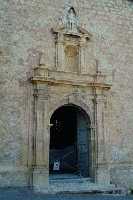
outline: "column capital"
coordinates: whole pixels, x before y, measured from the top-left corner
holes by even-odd
[[[107,101],[107,97],[103,95],[97,95],[96,99],[97,103],[105,103]]]

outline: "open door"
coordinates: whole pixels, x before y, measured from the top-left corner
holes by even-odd
[[[49,164],[50,173],[67,174],[76,174],[84,177],[88,177],[90,174],[89,175],[90,167],[90,151],[89,153],[90,145],[90,139],[89,141],[90,134],[89,129],[90,131],[90,121],[88,116],[85,112],[85,111],[80,108],[79,107],[72,104],[67,104],[57,109],[53,114],[50,122],[52,125],[50,131],[50,154],[49,158],[50,158]],[[55,164],[57,164],[57,167],[55,167]]]

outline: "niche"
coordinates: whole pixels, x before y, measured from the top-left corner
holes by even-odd
[[[79,61],[79,48],[77,46],[71,45],[66,45],[64,49],[65,53],[65,67],[67,71],[72,72],[76,72],[78,71]]]

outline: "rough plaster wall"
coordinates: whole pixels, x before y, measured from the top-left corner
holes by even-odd
[[[133,2],[126,0],[74,0],[70,1],[62,0],[14,0],[10,1],[6,0],[0,0],[1,29],[0,30],[0,85],[1,87],[0,94],[0,157],[1,165],[15,165],[26,164],[27,157],[24,154],[26,148],[28,119],[26,111],[27,109],[27,74],[32,68],[38,64],[40,53],[44,53],[45,64],[49,65],[50,69],[54,68],[55,52],[54,39],[50,31],[50,29],[56,25],[60,16],[62,16],[66,5],[70,4],[74,6],[79,16],[80,22],[93,36],[94,55],[93,60],[89,49],[88,50],[88,62],[90,66],[94,63],[96,58],[99,62],[99,70],[103,71],[113,71],[113,83],[108,104],[109,104],[109,110],[108,115],[110,128],[108,133],[109,137],[110,147],[108,151],[113,167],[119,163],[128,162],[125,167],[129,165],[133,162],[133,147],[132,149],[133,141],[133,114],[133,87],[132,82],[133,66],[132,68],[133,58],[132,54],[133,50]],[[89,70],[93,70],[91,66]],[[115,173],[118,175],[120,172]]]

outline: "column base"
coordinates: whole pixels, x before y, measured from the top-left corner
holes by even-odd
[[[35,168],[33,171],[33,190],[37,192],[48,193],[49,183],[49,174],[48,170],[47,170],[44,168]]]
[[[97,183],[102,184],[110,184],[110,172],[107,166],[103,165],[102,167],[102,165],[98,167],[97,172],[97,178],[96,176]]]

